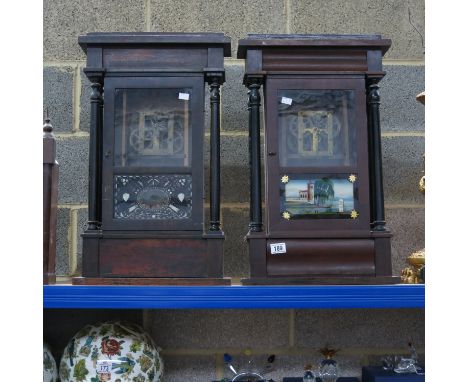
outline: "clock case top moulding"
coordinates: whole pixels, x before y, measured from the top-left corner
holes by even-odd
[[[221,33],[143,33],[91,33],[79,37],[78,42],[87,55],[87,64],[84,72],[91,83],[88,224],[83,235],[83,262],[82,277],[73,277],[73,284],[84,285],[228,285],[231,280],[223,278],[222,259],[224,234],[220,227],[220,86],[225,82],[224,57],[230,57],[231,47],[230,38]],[[205,82],[209,84],[211,122],[210,133],[210,188],[208,193],[210,205],[209,224],[204,223],[204,160],[203,155]]]

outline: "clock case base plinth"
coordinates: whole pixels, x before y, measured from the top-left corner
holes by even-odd
[[[342,238],[330,237],[319,237],[313,238],[300,235],[293,237],[291,233],[287,236],[258,233],[248,233],[247,238],[249,248],[251,277],[240,281],[244,285],[281,285],[286,284],[309,285],[349,285],[396,284],[401,282],[399,277],[392,275],[391,260],[391,232],[372,232],[367,237],[351,236]],[[271,254],[270,244],[285,243],[286,253]]]
[[[219,231],[202,234],[161,233],[157,235],[153,232],[142,233],[130,232],[125,235],[120,231],[117,238],[110,233],[97,233],[88,231],[82,234],[84,259],[82,277],[77,277],[72,280],[74,285],[229,285],[231,280],[223,278],[223,264],[222,251],[224,239],[224,233]]]
[[[93,285],[97,286],[102,285],[125,285],[158,286],[156,285],[165,286],[230,286],[231,282],[230,278],[110,278],[88,277],[76,277],[72,279],[73,285]]]
[[[319,277],[279,277],[257,278],[241,279],[241,283],[246,286],[251,285],[376,285],[397,284],[401,283],[401,278],[397,276],[387,276],[365,277],[362,276],[358,277],[331,277],[321,276]]]

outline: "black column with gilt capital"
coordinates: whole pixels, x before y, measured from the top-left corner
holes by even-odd
[[[386,231],[386,226],[384,204],[383,177],[382,166],[381,132],[380,121],[380,98],[378,82],[381,78],[369,78],[367,86],[367,110],[368,118],[370,151],[369,155],[371,188],[372,201],[371,206],[371,228],[376,231]]]
[[[260,76],[247,76],[245,82],[249,90],[248,106],[249,114],[249,141],[250,163],[250,223],[249,227],[251,232],[260,232],[263,230],[262,215],[261,179],[261,162],[260,139],[260,111],[261,101],[260,88],[264,78]]]
[[[88,201],[88,216],[87,231],[93,231],[99,230],[101,226],[101,204],[102,170],[102,107],[103,103],[101,78],[97,77],[90,77],[92,92],[90,98],[90,126],[89,149],[89,178]]]
[[[211,113],[210,124],[210,224],[209,231],[220,231],[220,172],[221,168],[220,163],[220,87],[224,80],[224,72],[220,72],[218,73],[210,73],[206,75],[210,88],[210,109]]]

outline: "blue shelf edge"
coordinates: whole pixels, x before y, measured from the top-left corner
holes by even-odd
[[[423,308],[425,304],[425,286],[421,284],[406,285],[402,284],[395,285],[342,285],[338,286],[330,285],[296,286],[83,286],[61,285],[44,285],[43,290],[43,307],[47,308],[148,309],[237,309],[264,308],[278,309],[289,308]]]

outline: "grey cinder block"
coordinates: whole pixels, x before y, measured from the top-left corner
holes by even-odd
[[[425,115],[425,111],[424,106],[416,100],[416,95],[425,89],[425,66],[414,66],[386,65],[383,69],[387,73],[380,83],[381,105],[381,121],[382,131],[424,131]]]
[[[362,0],[357,1],[339,0],[295,0],[290,2],[291,6],[290,18],[291,33],[301,33],[318,34],[322,33],[341,34],[371,34],[378,33],[392,40],[392,46],[384,58],[401,59],[424,59],[424,50],[420,36],[408,21],[408,8],[410,8],[412,22],[424,37],[424,14],[425,8],[423,0],[406,0],[384,1]]]
[[[382,349],[389,348],[403,349],[407,347],[407,343],[412,340],[416,347],[424,346],[424,309],[347,309],[337,310],[325,309],[323,310],[296,310],[295,335],[297,347],[321,347],[325,345],[335,348],[351,348],[355,349],[376,348]]]
[[[152,335],[156,343],[164,349],[207,349],[242,348],[249,347],[257,349],[269,349],[288,345],[288,310],[263,310],[257,309],[245,310],[191,309],[185,310],[158,310],[150,311],[146,327]]]
[[[248,248],[247,243],[244,238],[248,231],[249,219],[249,208],[244,208],[240,209],[222,208],[222,227],[226,237],[224,245],[224,275],[228,277],[249,277],[250,272]]]
[[[43,70],[43,101],[44,107],[47,107],[50,119],[54,128],[54,132],[60,133],[65,132],[71,132],[73,128],[73,86],[74,68],[70,67],[45,67]]]
[[[88,181],[88,161],[89,139],[85,137],[74,137],[72,138],[63,138],[57,139],[57,159],[60,165],[59,172],[59,203],[87,203]]]
[[[226,82],[223,87],[222,98],[222,129],[226,131],[242,131],[247,132],[249,131],[248,120],[248,111],[247,107],[248,101],[248,89],[243,85],[244,67],[244,61],[239,61],[242,65],[232,65],[226,66]]]
[[[232,38],[232,51],[234,57],[237,47],[237,40],[244,37],[249,33],[286,33],[286,12],[282,1],[272,0],[253,0],[249,1],[243,0],[236,1],[222,0],[209,0],[205,1],[189,0],[185,2],[165,0],[151,0],[151,28],[155,31],[180,32],[223,32]]]
[[[383,177],[385,201],[388,204],[410,203],[415,204],[424,204],[424,198],[418,189],[419,180],[423,174],[424,166],[423,153],[424,155],[424,137],[382,137],[382,144]]]
[[[145,29],[145,1],[121,0],[108,1],[96,0],[45,0],[43,7],[43,47],[44,60],[85,60],[85,55],[79,46],[77,40],[78,36],[90,32],[114,32],[119,31],[124,32],[141,31]]]
[[[90,127],[90,105],[91,87],[91,83],[86,76],[81,68],[80,73],[81,83],[80,106],[80,115],[79,130],[84,131],[89,131]]]
[[[406,262],[406,258],[412,253],[425,247],[425,212],[424,208],[400,208],[396,209],[385,209],[387,226],[393,233],[393,237],[391,242],[392,246],[392,270],[394,275],[401,275],[401,270],[409,266]]]
[[[88,209],[87,208],[83,209],[78,209],[77,212],[77,264],[76,275],[81,275],[82,269],[82,240],[81,235],[86,228],[88,219]]]
[[[205,356],[194,356],[184,355],[182,356],[166,355],[162,352],[162,356],[164,364],[164,371],[162,381],[165,382],[178,382],[183,381],[204,382],[216,380],[216,359],[215,355]]]
[[[69,231],[71,222],[70,217],[70,209],[66,208],[59,208],[57,211],[56,244],[56,276],[68,276],[70,272],[69,246],[70,244],[69,235]]]

